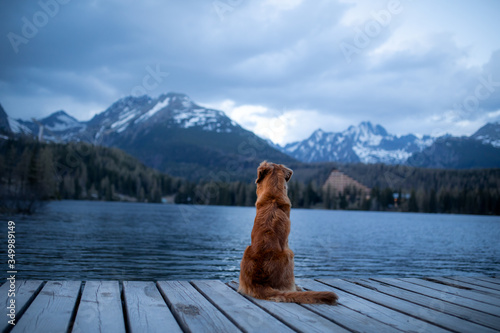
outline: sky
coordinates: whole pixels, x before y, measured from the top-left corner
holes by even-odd
[[[500,1],[430,0],[196,0],[187,1],[155,0],[133,1],[129,0],[42,0],[38,1],[1,1],[0,9],[0,102],[10,117],[23,119],[42,118],[61,109],[84,122],[125,96],[147,94],[154,97],[167,92],[185,93],[197,104],[222,110],[242,126],[279,144],[305,139],[317,128],[336,133],[364,121],[380,124],[392,134],[471,135],[486,122],[500,121]]]

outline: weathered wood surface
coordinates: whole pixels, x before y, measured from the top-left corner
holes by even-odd
[[[28,280],[26,281],[15,281],[15,292],[11,290],[10,282],[4,283],[0,288],[0,305],[2,308],[2,312],[0,313],[2,320],[0,324],[0,330],[3,332],[12,326],[7,322],[11,319],[7,315],[10,311],[9,307],[12,299],[15,299],[15,311],[17,316],[25,311],[29,303],[31,302],[42,287],[43,281]]]
[[[77,312],[75,321],[72,332],[77,333],[93,332],[126,333],[125,324],[123,320],[115,320],[123,316],[123,311],[120,293],[119,281],[86,281]]]
[[[29,306],[23,315],[19,318],[17,323],[12,330],[13,333],[23,332],[26,333],[39,332],[50,333],[67,332],[70,327],[71,318],[77,302],[78,295],[80,291],[81,281],[48,281]]]
[[[173,315],[170,311],[168,307],[154,282],[130,281],[125,281],[123,284],[123,292],[127,318],[126,322],[130,332],[134,333],[149,332],[182,332]],[[117,318],[117,320],[123,320],[123,318]]]
[[[2,332],[121,332],[358,332],[500,332],[500,277],[454,277],[405,278],[325,279],[298,279],[297,283],[306,290],[333,291],[339,295],[339,304],[335,306],[269,302],[248,297],[237,293],[237,282],[225,283],[213,280],[148,282],[144,281],[47,281],[16,281],[16,326],[9,325],[7,315],[9,284],[5,282],[0,288],[0,304],[3,308],[4,317],[0,326]]]

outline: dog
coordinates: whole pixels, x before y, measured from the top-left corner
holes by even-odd
[[[279,302],[290,302],[310,304],[336,304],[338,297],[334,292],[303,291],[295,284],[294,269],[294,254],[288,246],[288,237],[291,225],[290,218],[291,203],[287,194],[287,184],[293,174],[292,170],[280,164],[270,163],[263,161],[258,168],[256,182],[257,186],[256,215],[251,236],[251,245],[246,248],[241,262],[238,292],[255,298]]]

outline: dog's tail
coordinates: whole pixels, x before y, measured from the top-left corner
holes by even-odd
[[[257,298],[279,302],[289,302],[307,304],[325,304],[334,305],[337,303],[338,297],[334,292],[320,291],[300,291],[286,292],[267,287],[259,293],[258,292]]]

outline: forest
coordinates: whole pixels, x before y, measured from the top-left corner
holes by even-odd
[[[146,166],[133,157],[118,149],[96,146],[82,142],[64,144],[44,143],[28,138],[19,138],[0,141],[0,212],[32,213],[49,200],[91,200],[238,206],[253,206],[256,200],[255,183],[246,181],[236,181],[229,183],[214,181],[196,182],[170,176]],[[308,177],[293,177],[288,189],[293,208],[304,208],[439,213],[500,215],[500,169],[466,170],[447,170],[414,168],[405,166],[367,165],[361,164],[335,165],[343,172],[371,188],[369,195],[360,192],[353,188],[348,188],[340,194],[322,186],[333,164],[303,165],[292,165],[297,174],[310,172]]]

